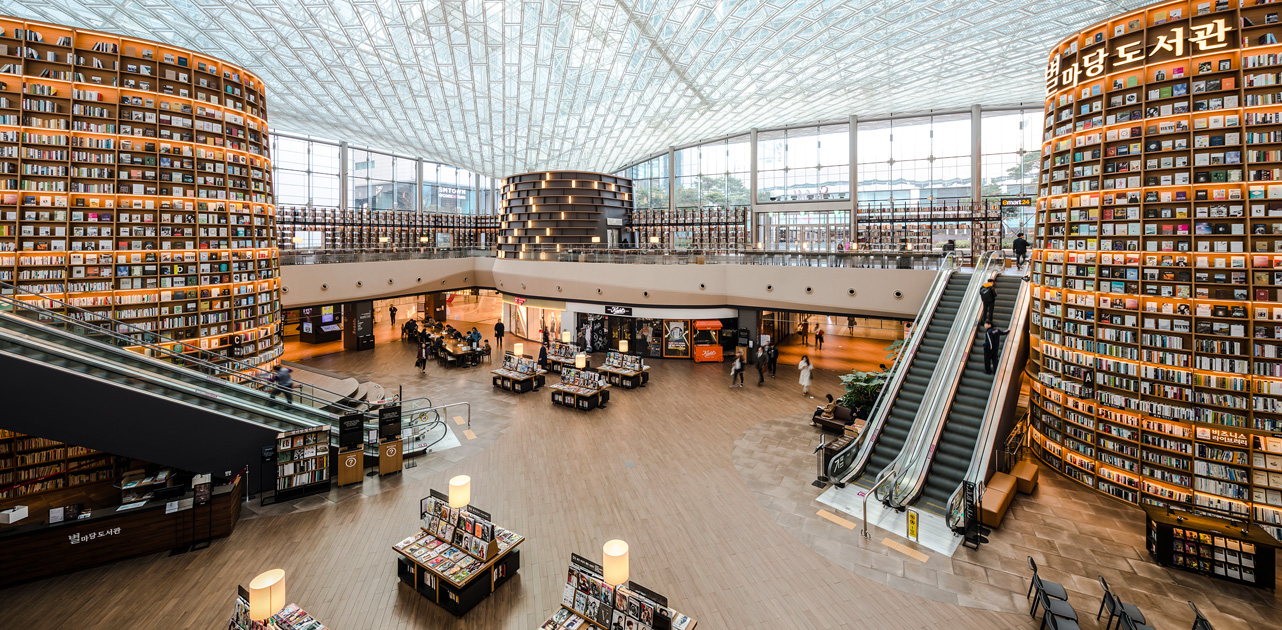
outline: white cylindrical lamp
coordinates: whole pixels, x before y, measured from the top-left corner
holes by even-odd
[[[615,538],[605,543],[603,547],[603,575],[604,581],[613,586],[617,586],[629,581],[629,548],[626,542]]]
[[[450,508],[465,508],[470,502],[470,477],[465,475],[460,475],[450,479],[448,497]]]
[[[285,572],[281,569],[273,569],[260,574],[251,581],[248,588],[249,594],[250,618],[256,621],[263,621],[280,612],[286,606]]]

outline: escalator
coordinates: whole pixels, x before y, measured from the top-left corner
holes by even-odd
[[[989,398],[994,386],[996,375],[984,373],[984,334],[982,329],[977,329],[946,419],[936,444],[931,465],[917,503],[920,507],[944,516],[950,498],[962,482],[971,463],[989,404]],[[994,311],[994,325],[1009,331],[1020,289],[1021,278],[1014,276],[998,276],[995,280],[996,297]],[[1003,350],[1016,342],[1007,335],[1003,344]]]
[[[949,279],[917,350],[911,359],[903,384],[893,402],[882,429],[873,446],[863,471],[874,475],[864,474],[858,478],[862,485],[870,486],[877,473],[886,468],[902,449],[915,420],[919,408],[934,375],[938,362],[970,278],[970,274],[956,273]]]

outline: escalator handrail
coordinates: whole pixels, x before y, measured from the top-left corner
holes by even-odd
[[[896,475],[896,479],[886,487],[884,499],[892,508],[905,505],[915,499],[923,489],[946,421],[975,342],[975,328],[981,308],[980,288],[1004,267],[1004,254],[999,250],[985,253],[977,263],[961,305],[956,313],[948,339],[941,354],[932,383],[914,420],[913,429],[899,454],[879,476]]]
[[[8,295],[0,294],[0,304],[7,304],[13,307],[16,314],[18,308],[34,311],[40,314],[78,327],[89,328],[133,346],[140,347],[172,357],[182,362],[200,365],[216,373],[254,382],[265,389],[279,389],[268,370],[221,355],[213,355],[224,358],[234,364],[248,367],[252,373],[236,370],[196,357],[174,351],[160,344],[134,338],[118,332],[114,327],[122,326],[146,335],[195,350],[201,355],[213,354],[187,343],[136,327],[131,324],[92,312],[56,299],[0,281],[0,289],[14,289],[43,300],[55,303],[61,308],[86,314],[88,319],[81,320]],[[337,397],[335,403],[358,408],[363,402],[321,388],[309,385],[312,390],[327,393]],[[300,387],[298,396],[320,404],[316,409],[320,410],[332,403],[304,392]],[[110,323],[112,327],[104,327],[101,323]],[[268,376],[258,376],[259,372]]]
[[[832,458],[827,471],[828,477],[839,484],[844,484],[864,469],[901,387],[914,357],[927,330],[952,275],[958,269],[959,259],[954,252],[948,252],[941,261],[926,297],[913,321],[913,325],[906,340],[890,370],[890,375],[875,401],[864,429],[858,438]],[[842,472],[840,464],[850,458],[852,452],[854,458]]]
[[[158,376],[195,387],[197,383],[185,382],[182,377],[173,375],[189,372],[192,377],[199,377],[199,386],[210,388],[215,385],[228,395],[218,398],[233,407],[239,403],[258,403],[269,394],[250,387],[195,371],[117,346],[55,326],[49,326],[43,322],[20,317],[17,313],[0,309],[0,320],[12,319],[31,328],[44,329],[55,338],[74,339],[79,342],[138,362],[155,364],[160,370],[152,373]],[[132,374],[146,372],[145,368],[134,372],[128,364],[102,356],[80,353],[84,358],[84,362],[106,369],[121,372],[127,371]],[[289,411],[323,423],[333,423],[337,416],[318,408],[306,405],[293,405]],[[31,337],[28,333],[10,331],[11,333]],[[0,296],[0,304],[4,304],[4,298]],[[300,400],[304,397],[300,391]]]
[[[24,334],[0,329],[0,338],[12,344],[63,357],[115,373],[130,379],[147,382],[160,387],[202,398],[220,406],[240,409],[264,418],[270,418],[285,425],[299,427],[324,426],[322,422],[282,413],[275,409],[258,407],[251,402],[242,401],[238,404],[230,404],[228,399],[191,384],[147,372],[132,372],[123,366],[96,361],[93,356],[65,346],[61,346]],[[96,375],[79,372],[65,367],[46,363],[49,367],[63,371],[68,371],[87,378],[91,378],[146,394],[155,394],[146,390],[102,379]],[[207,409],[212,412],[223,414],[241,421],[251,422],[277,430],[281,428],[262,421],[240,418],[219,410]],[[25,356],[14,353],[22,360],[33,360]],[[169,398],[175,402],[187,405],[185,401]]]
[[[964,526],[965,513],[964,506],[960,506],[966,482],[973,482],[977,490],[977,497],[981,494],[1003,414],[1003,404],[1012,386],[1019,387],[1020,375],[1014,371],[1017,352],[1011,350],[1010,345],[1019,341],[1008,334],[999,361],[993,387],[987,402],[983,421],[969,467],[958,487],[949,498],[946,516],[950,526]],[[1030,283],[1025,279],[1020,285],[1009,326],[1011,332],[1024,330],[1028,317],[1031,289]]]

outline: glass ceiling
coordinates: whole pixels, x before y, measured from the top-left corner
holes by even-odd
[[[489,0],[0,0],[0,13],[143,37],[194,49],[238,63],[267,81],[271,124],[278,130],[340,138],[451,164],[496,177],[553,167],[609,171],[670,146],[757,128],[872,114],[1042,101],[1044,61],[1052,44],[1088,25],[1148,3],[1143,0],[549,0],[525,2]]]

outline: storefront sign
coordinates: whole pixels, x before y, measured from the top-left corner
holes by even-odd
[[[623,316],[632,316],[633,309],[631,307],[617,306],[612,306],[608,305],[604,307],[606,315]]]
[[[518,305],[525,305],[526,302],[526,298],[520,297],[515,297],[514,299],[514,303]]]
[[[1032,199],[1027,197],[1021,197],[1019,198],[1011,198],[1001,199],[1000,204],[1003,207],[1032,207]]]
[[[1149,25],[1145,31],[1143,15],[1138,15],[1127,23],[1116,22],[1111,35],[1102,29],[1094,35],[1094,41],[1085,42],[1084,47],[1109,40],[1107,45],[1098,47],[1066,65],[1062,57],[1078,53],[1076,40],[1066,49],[1059,47],[1051,57],[1045,72],[1047,94],[1075,86],[1082,82],[1099,79],[1106,75],[1150,63],[1170,61],[1190,55],[1201,55],[1239,48],[1240,37],[1227,35],[1236,29],[1224,18],[1196,17],[1191,24],[1181,22],[1183,9],[1176,8],[1170,11],[1170,20],[1178,24],[1161,29],[1161,24]],[[1146,40],[1153,43],[1146,47]]]
[[[84,542],[88,542],[109,536],[119,535],[122,531],[120,527],[83,534],[78,532],[68,535],[68,540],[71,545],[76,545]]]
[[[685,358],[690,357],[690,333],[688,320],[664,320],[664,357]]]
[[[1198,427],[1195,430],[1197,440],[1210,441],[1233,446],[1245,448],[1248,444],[1247,435],[1218,429]]]

